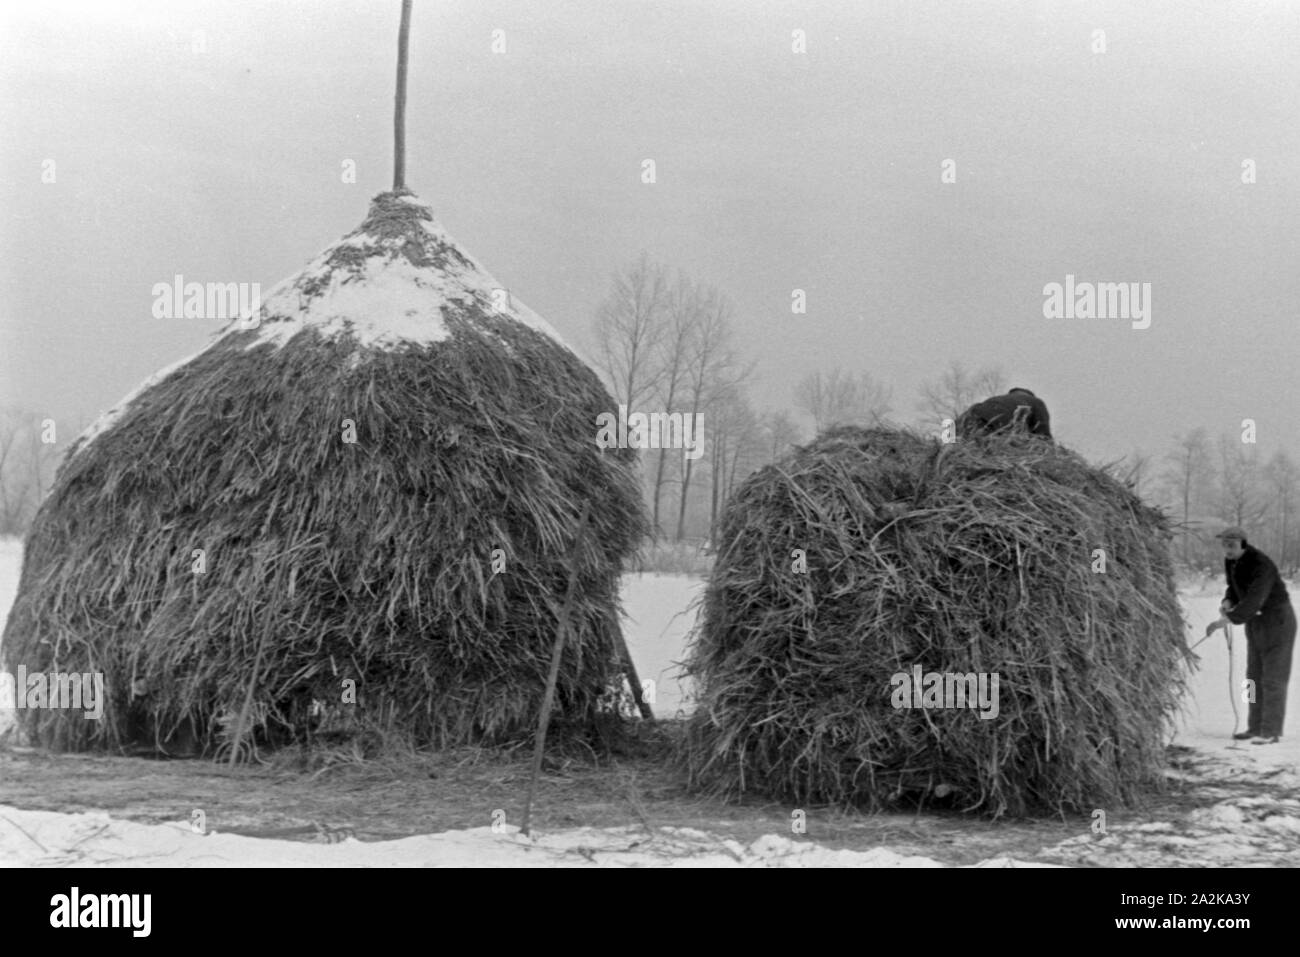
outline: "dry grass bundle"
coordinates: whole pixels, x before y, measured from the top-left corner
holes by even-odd
[[[753,792],[791,801],[878,807],[951,794],[945,803],[998,815],[1041,809],[1082,812],[1128,804],[1146,787],[1159,785],[1166,734],[1180,699],[1187,645],[1168,554],[1166,521],[1113,477],[1060,446],[1024,435],[946,445],[905,432],[846,428],[834,431],[751,477],[730,501],[718,541],[718,555],[686,666],[701,694],[681,755],[695,787],[736,795]],[[998,673],[997,710],[966,707],[895,707],[928,702],[901,694],[895,675],[913,675]],[[806,556],[807,573],[794,570],[800,548]]]
[[[313,724],[313,699],[343,709],[344,681],[355,681],[354,724],[395,730],[411,742],[441,746],[516,739],[535,728],[581,503],[592,500],[591,520],[578,559],[578,596],[558,687],[555,736],[586,735],[598,719],[598,699],[620,671],[615,643],[620,570],[646,529],[632,451],[596,447],[595,417],[614,405],[595,374],[570,351],[535,327],[493,307],[478,267],[431,225],[426,209],[397,194],[378,198],[369,220],[268,301],[261,330],[232,329],[200,355],[140,393],[104,431],[73,450],[28,539],[19,593],[6,627],[3,649],[8,670],[104,673],[108,702],[103,721],[86,720],[80,711],[19,710],[26,733],[40,744],[61,749],[110,748],[192,726],[209,751],[255,730],[258,741],[300,740]],[[441,313],[443,333],[396,341],[339,331],[336,295],[364,302],[367,282],[383,286],[381,309]],[[392,299],[410,274],[411,304]],[[491,559],[499,548],[506,570],[494,575]],[[355,426],[355,442],[346,441],[346,419]]]

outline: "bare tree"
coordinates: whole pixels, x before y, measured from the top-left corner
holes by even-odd
[[[759,418],[742,391],[736,389],[719,398],[713,418],[712,441],[711,446],[710,537],[716,539],[718,517],[738,480],[742,479],[761,462],[766,444]]]
[[[701,312],[686,378],[684,399],[692,417],[707,411],[706,418],[711,418],[718,401],[736,388],[752,374],[753,364],[742,362],[732,347],[731,303],[715,289],[709,288],[703,293],[705,306]],[[684,537],[686,518],[694,460],[683,455],[682,460],[678,518],[675,538],[678,542]]]
[[[761,465],[763,446],[763,430],[756,414],[747,400],[743,400],[736,422],[733,434],[735,438],[734,448],[729,460],[725,491],[728,498],[734,490],[738,481],[742,480]]]
[[[1276,560],[1279,568],[1289,572],[1295,567],[1291,542],[1293,534],[1296,498],[1300,493],[1300,470],[1284,450],[1279,449],[1273,455],[1263,471],[1271,493],[1271,505],[1277,524],[1277,538]]]
[[[614,275],[608,296],[599,308],[593,328],[596,345],[596,363],[609,382],[617,400],[631,410],[656,387],[662,375],[658,347],[665,331],[665,314],[669,294],[666,270],[643,253],[637,261]]]
[[[708,307],[708,294],[694,283],[684,274],[679,272],[676,281],[666,296],[666,321],[664,333],[658,340],[656,363],[661,373],[659,379],[659,395],[664,411],[673,413],[686,385],[693,347],[698,336],[703,316]],[[669,451],[661,448],[657,451],[651,495],[652,503],[652,526],[656,539],[660,533],[660,518],[662,491],[666,480],[666,468]]]
[[[787,410],[769,411],[760,418],[765,440],[765,461],[769,463],[777,460],[787,453],[788,449],[802,440],[802,433],[794,419]]]
[[[33,503],[37,508],[44,499],[47,488],[47,463],[51,455],[51,446],[45,443],[42,424],[33,419],[27,433],[27,457],[34,487]]]
[[[920,399],[917,407],[922,416],[925,426],[938,425],[950,418],[954,424],[962,412],[977,402],[1005,391],[1006,386],[1004,374],[997,367],[984,367],[971,372],[958,360],[953,360],[947,369],[935,379],[922,382],[919,389]]]
[[[1176,446],[1165,458],[1167,464],[1165,478],[1181,508],[1182,559],[1185,565],[1191,565],[1190,523],[1194,504],[1209,483],[1211,465],[1208,439],[1205,429],[1199,428],[1180,436],[1174,436]]]
[[[1220,435],[1218,443],[1220,466],[1219,511],[1221,518],[1233,524],[1244,527],[1252,525],[1259,521],[1268,509],[1261,484],[1255,448],[1240,441],[1239,437],[1229,434]]]
[[[26,532],[52,481],[60,453],[56,445],[46,441],[44,419],[35,413],[17,408],[0,409],[0,535],[21,535]]]
[[[14,409],[0,409],[0,534],[8,535],[21,533],[20,518],[26,493],[26,469],[19,464],[23,446],[18,442],[23,431],[22,417]]]
[[[819,370],[804,376],[796,386],[795,395],[796,406],[810,416],[818,433],[839,424],[880,425],[891,411],[889,390],[865,372],[854,375],[838,367],[825,374]]]
[[[1146,498],[1145,490],[1150,478],[1152,456],[1148,453],[1136,449],[1119,462],[1117,470],[1121,479],[1141,498]]]

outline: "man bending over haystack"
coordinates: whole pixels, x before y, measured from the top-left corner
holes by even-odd
[[[992,397],[974,405],[961,414],[956,423],[959,436],[964,439],[980,436],[1019,431],[1051,439],[1049,412],[1044,402],[1027,389],[1016,387],[1004,395]]]

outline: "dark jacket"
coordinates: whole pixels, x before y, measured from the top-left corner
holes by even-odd
[[[1236,560],[1225,559],[1224,566],[1228,585],[1224,598],[1235,607],[1225,615],[1233,624],[1244,624],[1259,616],[1258,621],[1268,623],[1281,618],[1289,601],[1288,593],[1275,565],[1267,556],[1247,543],[1242,555]]]
[[[1023,392],[1012,392],[985,400],[974,405],[964,412],[958,421],[958,432],[963,437],[988,434],[1013,428],[1018,408],[1026,408],[1023,414],[1025,427],[1030,434],[1051,438],[1049,413],[1045,403],[1037,397]]]

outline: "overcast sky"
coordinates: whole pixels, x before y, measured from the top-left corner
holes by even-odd
[[[973,367],[992,363],[1048,401],[1057,438],[1094,458],[1168,449],[1171,435],[1198,426],[1236,434],[1244,417],[1257,420],[1261,452],[1300,446],[1300,229],[1300,4],[1248,2],[767,2],[588,0],[415,2],[411,42],[407,179],[456,239],[570,341],[582,346],[612,271],[643,251],[725,291],[736,305],[736,326],[760,372],[753,395],[760,408],[786,405],[801,374],[838,365],[871,372],[894,388],[896,408],[911,414],[918,384],[957,358]],[[264,291],[362,221],[372,196],[389,187],[398,0],[238,0],[3,4],[0,24],[0,402],[21,404],[77,428],[157,369],[202,347],[220,322],[152,317],[152,285],[172,279],[261,283]],[[1044,285],[1077,281],[1151,283],[1151,322],[1043,317]],[[807,315],[790,313],[794,288],[807,290]],[[655,160],[657,183],[641,183],[642,160]],[[806,31],[807,53],[791,52],[794,29]],[[1254,161],[1257,183],[1242,183],[1243,160]],[[504,31],[506,53],[493,53],[493,30]],[[355,161],[356,183],[341,181],[344,162]],[[957,182],[940,182],[950,158]]]

